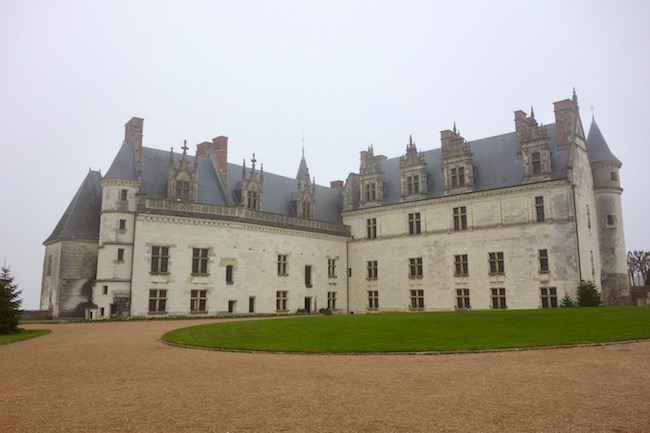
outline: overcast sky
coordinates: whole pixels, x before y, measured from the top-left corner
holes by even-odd
[[[650,250],[648,175],[650,168],[650,2],[646,1],[378,1],[54,1],[0,0],[0,132],[3,198],[0,216],[0,262],[9,266],[23,292],[23,309],[38,309],[44,252],[43,241],[50,235],[90,168],[106,173],[123,140],[124,124],[133,116],[144,118],[144,146],[177,151],[187,139],[192,155],[197,144],[221,135],[229,136],[229,160],[238,164],[255,154],[265,171],[295,177],[299,165],[304,132],[305,155],[312,175],[323,185],[359,170],[359,153],[373,143],[376,155],[402,156],[410,134],[420,150],[440,147],[440,131],[456,125],[468,141],[514,131],[513,111],[533,107],[539,123],[554,123],[553,102],[569,98],[575,86],[586,131],[593,114],[613,153],[622,161],[623,208],[627,250]]]

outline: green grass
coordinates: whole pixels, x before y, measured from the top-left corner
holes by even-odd
[[[383,314],[319,316],[221,323],[197,326],[175,330],[163,335],[162,341],[201,347],[265,351],[342,353],[349,352],[404,352],[481,350],[598,343],[650,338],[650,308],[638,307],[615,308],[580,308],[541,310],[450,312],[427,313],[387,313]]]
[[[23,329],[16,333],[10,334],[0,335],[0,345],[8,344],[32,338],[47,334],[51,332],[50,330],[25,330]]]

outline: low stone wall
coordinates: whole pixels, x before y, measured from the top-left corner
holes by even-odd
[[[32,321],[49,320],[53,319],[52,315],[52,311],[48,310],[23,310],[20,317],[20,321],[24,322],[25,321]]]
[[[644,286],[635,286],[631,287],[631,291],[632,305],[637,306],[646,306],[650,305],[650,286],[646,285]]]

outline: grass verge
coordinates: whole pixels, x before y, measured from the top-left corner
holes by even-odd
[[[16,333],[0,335],[0,345],[8,344],[32,338],[47,334],[51,332],[50,330],[27,330],[23,329]]]
[[[174,330],[163,335],[162,341],[199,347],[262,351],[339,353],[360,352],[405,352],[482,350],[584,344],[644,339],[650,338],[650,308],[640,307],[605,308],[601,307],[540,310],[447,312],[425,313],[387,313],[383,314],[316,316],[268,320],[244,321],[210,324]]]

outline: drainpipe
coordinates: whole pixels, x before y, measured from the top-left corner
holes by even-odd
[[[577,209],[576,194],[575,189],[575,185],[572,181],[572,190],[574,210],[574,217],[576,237],[577,252],[578,268],[580,280],[581,282],[583,279],[582,274],[581,263],[580,250],[579,231]]]

